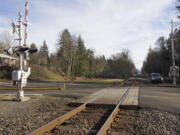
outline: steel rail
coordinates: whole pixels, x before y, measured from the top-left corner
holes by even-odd
[[[80,112],[85,109],[86,109],[86,107],[88,103],[89,102],[87,102],[83,104],[69,112],[59,117],[54,120],[52,120],[52,121],[37,129],[28,134],[29,135],[43,135],[45,133],[50,131],[58,125],[62,124],[63,122],[79,112]],[[111,120],[112,121],[115,115],[113,114],[115,113],[117,114],[118,113],[119,105],[123,102],[125,98],[128,93],[130,87],[128,87],[126,91],[121,98],[118,104],[111,115],[110,116],[103,126],[104,127],[106,127],[107,123],[110,126],[111,123],[108,121]],[[102,130],[104,134],[106,132],[108,128],[103,128],[105,129],[100,128],[102,129],[97,133],[99,134],[100,132],[100,135],[101,135]]]
[[[67,113],[62,116],[59,117],[43,126],[39,128],[28,134],[29,135],[43,135],[45,133],[50,131],[58,125],[63,123],[63,122],[79,112],[80,112],[86,108],[86,104],[83,104],[78,107]]]
[[[113,111],[103,125],[98,132],[97,135],[106,135],[108,130],[111,126],[111,125],[114,121],[114,120],[116,117],[119,111],[119,109],[120,105],[121,105],[128,94],[129,90],[131,86],[129,86],[126,91],[121,98]]]

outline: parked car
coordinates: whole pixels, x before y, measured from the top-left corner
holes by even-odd
[[[151,73],[150,81],[153,82],[162,83],[163,79],[163,78],[160,73]]]

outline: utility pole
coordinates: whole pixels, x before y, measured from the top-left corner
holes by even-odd
[[[175,55],[174,40],[175,40],[174,33],[174,23],[172,19],[171,24],[171,44],[172,48],[171,46],[172,50],[172,67],[171,65],[169,75],[173,80],[173,85],[176,85],[176,78],[179,77],[179,68],[180,67],[176,66],[175,61]]]
[[[174,46],[174,23],[172,19],[171,24],[171,37],[172,51],[172,65],[173,63],[172,67],[174,68],[175,66],[175,59]],[[173,72],[173,85],[176,85],[176,76]]]

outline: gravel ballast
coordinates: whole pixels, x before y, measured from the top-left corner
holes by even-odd
[[[42,97],[37,99],[36,98],[26,102],[1,101],[0,104],[1,111],[0,112],[0,135],[24,135],[36,129],[50,121],[68,112],[74,108],[66,105],[73,100],[71,98],[49,97]],[[180,114],[176,114],[162,111],[154,109],[147,108],[143,109],[144,108],[136,110],[125,110],[121,109],[120,113],[119,113],[113,126],[110,130],[110,133],[114,135],[119,134],[142,135],[146,134],[147,135],[180,135]],[[72,132],[65,132],[66,127],[58,127],[65,130],[62,132],[56,132],[56,130],[53,131],[52,134],[57,134],[61,133],[68,134],[73,134],[73,127],[74,126],[79,129],[78,134],[88,134],[92,133],[93,134],[97,132],[97,129],[101,126],[98,124],[103,123],[98,121],[98,118],[101,118],[101,113],[96,114],[96,113],[89,114],[85,112],[81,112],[88,115],[85,115],[88,120],[83,118],[79,119],[79,114],[73,117],[69,120],[69,124],[73,126],[70,128]],[[103,109],[99,108],[99,111],[106,112],[107,109]],[[94,125],[99,125],[96,129]],[[74,121],[75,120],[74,124],[70,121]],[[81,127],[85,127],[82,130]]]
[[[112,111],[113,107],[87,107],[86,109],[80,112],[73,116],[69,119],[64,122],[60,125],[57,125],[51,132],[44,134],[47,135],[84,135],[89,134],[96,135],[97,132],[106,120],[108,116],[109,116]]]
[[[154,109],[149,109],[145,108],[147,109],[131,110],[121,110],[120,113],[119,113],[114,126],[110,131],[111,134],[114,135],[120,134],[133,135],[131,134],[138,135],[180,135],[180,116],[179,114],[175,114]]]
[[[32,99],[26,102],[21,102],[5,101],[1,101],[0,104],[1,111],[0,112],[0,135],[23,135],[27,134],[33,130],[34,130],[45,124],[50,121],[60,116],[73,109],[73,108],[66,105],[66,104],[70,102],[72,100],[69,98],[47,97],[42,97],[39,99]]]

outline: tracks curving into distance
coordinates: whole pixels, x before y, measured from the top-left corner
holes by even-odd
[[[107,134],[117,115],[120,110],[119,108],[128,94],[129,91],[131,87],[134,83],[136,81],[132,80],[127,84],[129,85],[116,106],[107,107],[100,108],[99,106],[95,107],[90,107],[87,102],[77,107],[71,111],[59,117],[43,126],[37,129],[30,133],[28,134],[31,135],[46,135],[65,134],[77,134],[75,133],[82,134],[92,134],[103,135]],[[84,130],[84,127],[88,128],[90,130]],[[83,130],[82,132],[79,130]]]

